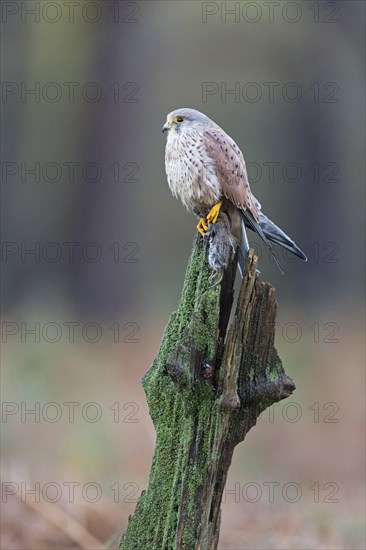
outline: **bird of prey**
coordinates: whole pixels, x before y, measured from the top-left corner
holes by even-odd
[[[230,230],[234,243],[239,245],[239,267],[242,274],[245,266],[245,260],[249,247],[246,231],[246,226],[257,233],[274,254],[271,242],[279,245],[306,261],[306,256],[293,240],[262,213],[260,204],[251,192],[244,157],[238,146],[228,134],[205,114],[191,108],[180,108],[168,114],[162,132],[168,132],[165,153],[165,166],[169,187],[175,197],[179,197],[184,205],[199,217],[197,229],[203,237],[211,225],[217,222],[221,208],[230,220]]]

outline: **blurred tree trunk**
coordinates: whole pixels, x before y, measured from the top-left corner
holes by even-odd
[[[289,396],[295,388],[293,381],[285,374],[274,346],[274,328],[276,312],[275,291],[268,283],[259,283],[256,272],[257,258],[249,252],[246,272],[241,285],[234,320],[227,331],[233,300],[236,260],[232,259],[220,286],[208,290],[210,270],[207,259],[207,243],[197,236],[187,270],[182,297],[177,312],[173,313],[166,329],[158,356],[144,378],[143,384],[157,436],[148,489],[140,495],[135,513],[129,520],[128,527],[120,542],[120,550],[196,549],[215,550],[218,544],[220,523],[220,505],[234,448],[254,425],[259,414],[274,403]]]

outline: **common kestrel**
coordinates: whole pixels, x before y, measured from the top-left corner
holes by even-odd
[[[306,261],[306,256],[298,246],[278,227],[261,212],[261,205],[251,192],[244,158],[242,152],[232,138],[211,119],[199,111],[188,108],[182,108],[169,113],[162,130],[168,133],[165,154],[165,165],[169,187],[175,197],[179,197],[188,210],[193,211],[199,218],[197,229],[203,237],[210,224],[215,224],[222,208],[230,220],[231,234],[240,247],[239,262],[242,273],[249,246],[245,227],[258,233],[267,246],[273,251],[270,241],[281,246]]]

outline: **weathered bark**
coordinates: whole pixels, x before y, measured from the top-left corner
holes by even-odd
[[[197,236],[187,270],[182,296],[177,312],[173,313],[166,329],[158,356],[144,378],[143,385],[157,436],[148,489],[141,494],[134,515],[130,517],[127,529],[120,542],[120,550],[215,550],[218,545],[220,522],[220,505],[234,448],[254,425],[259,414],[274,403],[289,396],[295,388],[293,381],[285,374],[274,346],[274,328],[276,312],[275,291],[268,283],[259,283],[256,272],[257,258],[249,252],[246,272],[242,282],[232,326],[227,330],[233,299],[233,290],[237,260],[231,259],[221,286],[208,290],[210,270],[207,261],[207,243]]]

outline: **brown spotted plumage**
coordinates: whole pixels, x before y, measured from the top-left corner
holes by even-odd
[[[207,128],[204,132],[204,143],[208,156],[212,159],[218,178],[220,182],[222,195],[231,201],[237,207],[241,209],[250,211],[257,222],[260,206],[252,194],[250,189],[245,162],[243,155],[236,143],[219,127],[215,128]]]

